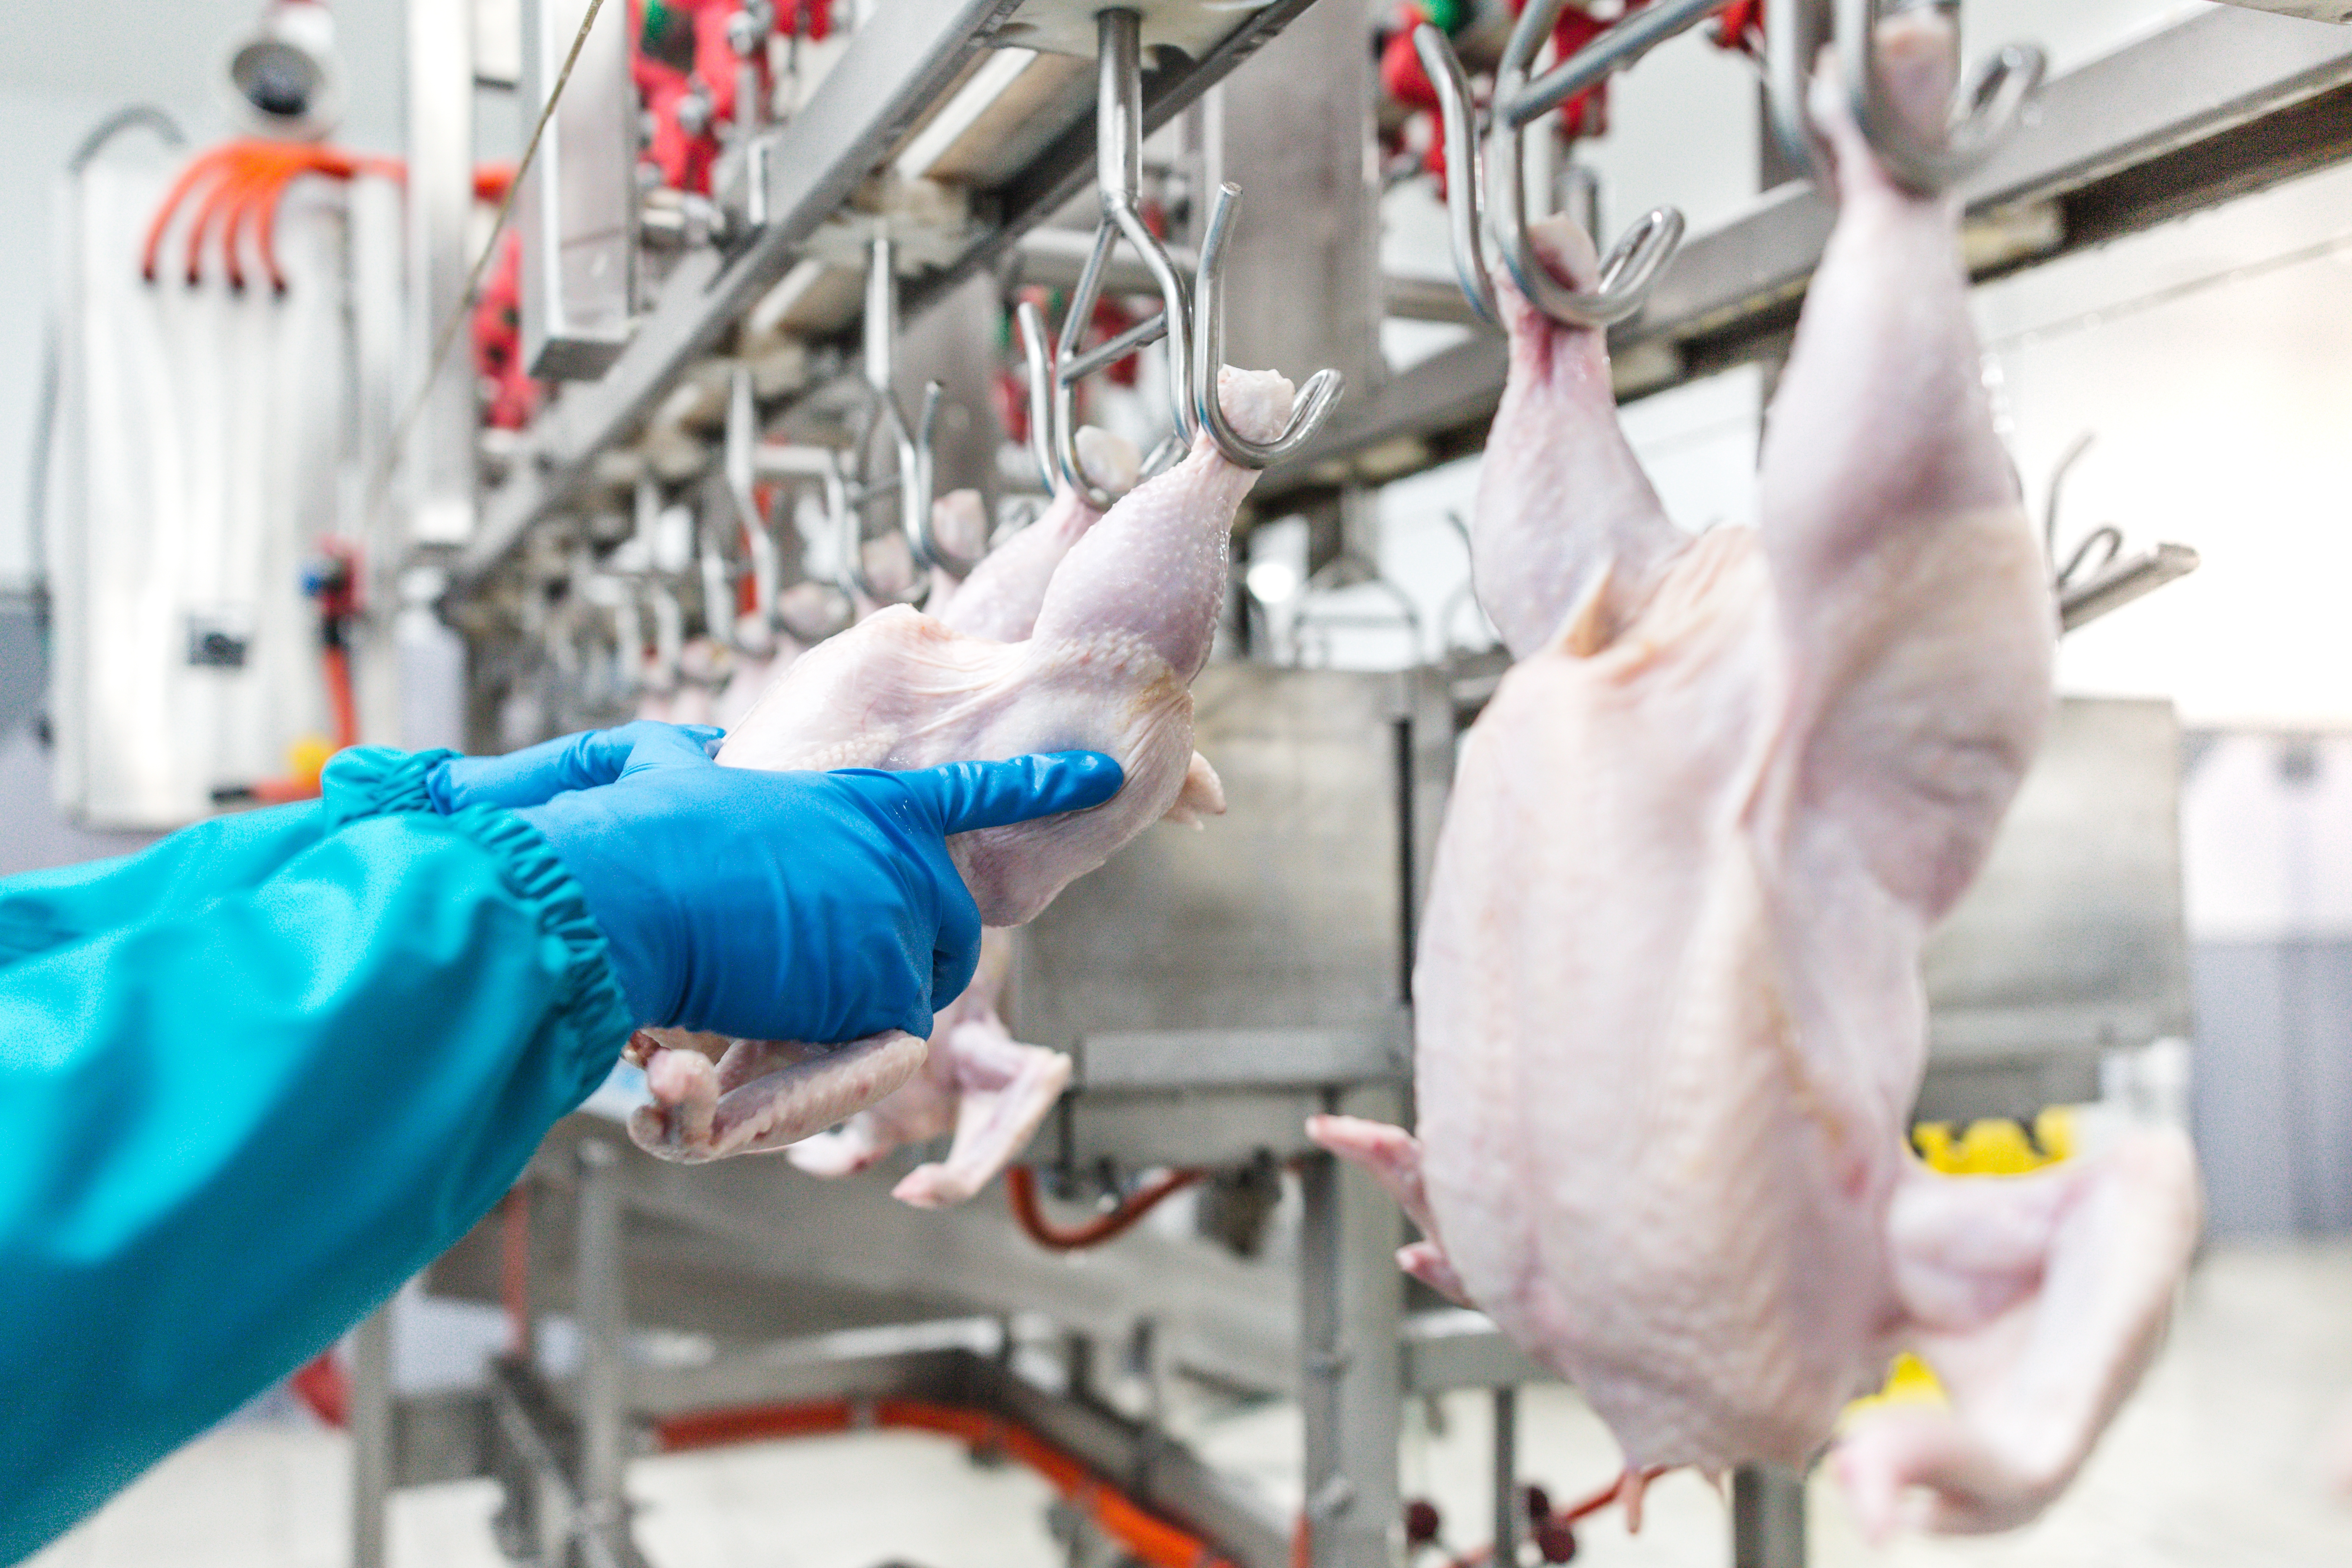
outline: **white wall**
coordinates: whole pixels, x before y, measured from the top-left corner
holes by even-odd
[[[7,243],[0,247],[0,590],[23,585],[29,565],[25,509],[50,280],[54,188],[64,162],[91,126],[117,107],[142,101],[166,110],[199,147],[218,141],[233,130],[224,63],[234,43],[259,16],[260,0],[80,0],[70,5],[41,6],[12,0],[0,6],[0,213],[5,216]],[[404,12],[401,0],[333,0],[345,82],[343,144],[396,153],[401,144]]]

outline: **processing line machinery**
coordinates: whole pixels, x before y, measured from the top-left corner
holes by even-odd
[[[825,1184],[761,1160],[688,1169],[653,1162],[593,1114],[560,1126],[509,1206],[432,1268],[430,1290],[573,1318],[583,1353],[568,1377],[512,1356],[483,1390],[394,1399],[383,1314],[358,1334],[354,1409],[357,1562],[380,1564],[389,1489],[480,1474],[506,1482],[501,1540],[519,1559],[638,1563],[621,1484],[631,1452],[865,1422],[919,1426],[1028,1458],[1072,1500],[1074,1561],[1225,1561],[1248,1568],[1373,1568],[1399,1555],[1398,1405],[1410,1394],[1494,1389],[1497,1542],[1516,1531],[1511,1389],[1544,1375],[1477,1317],[1425,1299],[1393,1267],[1402,1220],[1368,1178],[1308,1146],[1301,1123],[1318,1110],[1397,1119],[1409,1110],[1412,928],[1460,736],[1500,673],[1475,661],[1381,675],[1213,663],[1196,684],[1200,745],[1224,778],[1232,811],[1202,834],[1156,826],[1026,931],[1014,981],[1017,1033],[1076,1058],[1074,1085],[1029,1151],[1029,1183],[1074,1198],[1130,1194],[1151,1171],[1201,1172],[1205,1237],[1146,1224],[1087,1252],[1045,1252],[990,1197],[940,1214],[894,1205],[877,1176]],[[952,310],[957,286],[1021,249],[1087,184],[1096,152],[1091,69],[1051,44],[1093,14],[1072,0],[892,0],[887,22],[856,32],[799,112],[741,149],[706,232],[602,321],[577,309],[553,319],[577,377],[499,454],[503,478],[478,495],[467,378],[443,374],[421,405],[407,462],[410,529],[462,613],[578,542],[578,518],[636,475],[631,444],[685,390],[736,373],[744,319],[812,263],[839,266],[840,225],[894,168],[966,172],[954,220],[916,238],[898,303],[912,334]],[[2189,1030],[2175,805],[2178,739],[2168,704],[2069,701],[1982,879],[1928,954],[1934,1050],[1923,1115],[2011,1114],[2092,1095],[2105,1056]],[[2163,26],[2047,85],[2039,116],[1966,188],[1979,275],[2027,266],[2266,184],[2352,152],[2352,32],[2216,9]],[[1345,365],[1352,390],[1318,437],[1267,472],[1254,515],[1305,511],[1475,447],[1502,385],[1501,341],[1483,334],[1395,376],[1380,368],[1374,329],[1404,291],[1377,278],[1375,185],[1343,136],[1303,170],[1269,156],[1243,172],[1256,214],[1318,212],[1315,280],[1330,321],[1265,356]],[[1827,204],[1793,184],[1685,246],[1641,315],[1612,334],[1628,397],[1778,352],[1829,226]],[[1297,0],[1237,6],[1144,5],[1141,128],[1234,116],[1212,89],[1288,29],[1281,84],[1294,126],[1370,102],[1358,12]],[[412,321],[440,321],[464,295],[471,22],[463,0],[412,0]],[[1303,1508],[1290,1519],[1102,1391],[1098,1359],[1118,1348],[1167,1374],[1297,1398],[1305,1419]],[[1758,1471],[1735,1486],[1733,1561],[1760,1568],[1803,1561],[1801,1482]],[[850,376],[856,288],[812,331],[814,372],[761,397],[759,426],[799,418]],[[660,1328],[695,1336],[708,1356],[646,1360],[635,1331]],[[584,95],[568,153],[559,133],[549,185],[598,122]],[[555,243],[595,244],[552,206]],[[1227,172],[1249,153],[1229,137],[1215,144]]]

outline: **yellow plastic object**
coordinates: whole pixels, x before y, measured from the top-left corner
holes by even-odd
[[[2074,1115],[2070,1107],[2050,1107],[2036,1115],[2031,1136],[2020,1122],[2004,1119],[1979,1120],[1957,1133],[1950,1122],[1921,1123],[1913,1129],[1913,1142],[1922,1162],[1938,1173],[1959,1176],[2001,1176],[2025,1174],[2071,1157],[2077,1146]],[[1880,1391],[1848,1405],[1846,1417],[1874,1407],[1905,1404],[1943,1404],[1946,1396],[1931,1367],[1908,1352],[1898,1353]]]
[[[288,749],[288,766],[289,778],[316,791],[324,767],[337,749],[326,737],[314,734],[303,737]]]

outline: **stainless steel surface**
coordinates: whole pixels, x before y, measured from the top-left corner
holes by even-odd
[[[463,305],[469,266],[467,226],[473,198],[473,19],[470,0],[409,0],[407,11],[407,110],[408,315],[405,386],[424,386],[446,324]],[[476,522],[475,384],[470,356],[460,348],[449,352],[425,389],[403,453],[400,480],[411,543],[462,546],[474,535]]]
[[[609,368],[628,340],[634,306],[638,110],[630,74],[627,6],[607,3],[598,11],[516,199],[515,221],[521,245],[520,299],[521,354],[530,374],[542,379],[593,379]],[[522,104],[528,116],[539,113],[575,41],[592,0],[524,0]]]
[[[1398,1556],[1400,1500],[1397,1472],[1401,1379],[1398,1336],[1404,1283],[1393,1261],[1402,1226],[1394,1203],[1362,1169],[1319,1152],[1301,1162],[1299,1182],[1302,1202],[1299,1264],[1299,1397],[1304,1430],[1303,1511],[1308,1568],[1391,1568]],[[1391,1088],[1328,1092],[1325,1110],[1394,1121],[1402,1112],[1402,1094]]]
[[[1517,1470],[1517,1387],[1505,1384],[1491,1390],[1490,1472],[1492,1486],[1492,1536],[1491,1561],[1499,1563],[1517,1563],[1521,1497]]]
[[[1410,1074],[1411,1028],[1409,1016],[1400,1011],[1384,1022],[1356,1027],[1089,1032],[1079,1044],[1076,1084],[1087,1090],[1186,1089],[1207,1089],[1401,1080]]]
[[[1408,1315],[1401,1327],[1402,1386],[1411,1394],[1428,1394],[1463,1388],[1495,1388],[1556,1380],[1555,1375],[1519,1352],[1483,1314],[1465,1309],[1446,1306],[1416,1310]]]
[[[2347,153],[2348,117],[2329,99],[2303,117],[2300,108],[2352,82],[2352,31],[2298,26],[2221,8],[2189,17],[2046,83],[2030,120],[1991,162],[1960,188],[1972,216],[2055,199],[2064,216],[2063,231],[2048,254],[2111,238]],[[1688,240],[1661,278],[1643,315],[1612,333],[1621,396],[1635,396],[1770,350],[1780,342],[1827,238],[1833,210],[1807,185],[1793,183],[1767,195],[1747,215]],[[1475,447],[1501,392],[1505,355],[1500,340],[1483,336],[1436,355],[1348,404],[1298,457],[1268,473],[1255,499],[1261,512],[1292,489],[1336,484],[1354,474],[1382,480]]]
[[[1264,47],[1249,69],[1236,73],[1217,89],[1217,110],[1204,117],[1202,173],[1195,210],[1225,182],[1238,186],[1247,202],[1225,251],[1221,290],[1227,326],[1246,364],[1276,368],[1300,385],[1323,366],[1339,371],[1351,399],[1370,392],[1387,373],[1377,338],[1382,306],[1379,261],[1379,170],[1371,113],[1376,87],[1361,5],[1324,4],[1309,9]]]
[[[625,1408],[626,1309],[622,1265],[622,1196],[614,1147],[597,1139],[578,1145],[574,1311],[581,1336],[581,1371],[577,1404],[581,1452],[578,1493],[582,1513],[593,1527],[624,1528],[628,1512],[623,1479],[628,1447]]]
[[[2352,4],[2345,0],[2225,0],[2225,3],[2276,13],[2282,15],[2333,23],[2352,23]]]
[[[1777,1467],[1743,1466],[1734,1471],[1732,1493],[1733,1568],[1803,1568],[1807,1560],[1806,1506],[1803,1479],[1798,1474]]]
[[[1528,83],[1518,94],[1502,106],[1501,118],[1512,129],[1517,131],[1580,92],[1620,70],[1630,68],[1658,45],[1693,28],[1721,9],[1722,0],[1665,0],[1660,4],[1633,14],[1549,72]]]
[[[352,1458],[351,1563],[353,1568],[384,1568],[388,1561],[388,1495],[395,1483],[391,1360],[391,1308],[388,1303],[369,1315],[352,1331],[348,1421]]]
[[[2072,1063],[2071,1083],[2093,1083],[2101,1051],[2190,1033],[2191,1015],[2178,824],[2179,736],[2172,707],[2167,701],[2075,698],[2058,704],[2046,740],[1977,882],[1927,943],[1923,971],[1930,1008],[1930,1073],[1920,1106],[1924,1115],[2018,1114],[2044,1103],[2003,1104],[2005,1094],[2041,1093],[2047,1063]]]
[[[2068,588],[2061,597],[2062,629],[2070,632],[2132,602],[2195,570],[2200,561],[2197,552],[2185,545],[2163,543],[2115,563],[2088,582]]]
[[[1412,910],[1451,762],[1451,712],[1433,713],[1429,675],[1333,672],[1232,663],[1211,665],[1195,682],[1196,744],[1223,777],[1230,810],[1198,831],[1163,824],[1149,830],[1099,870],[1072,885],[1024,934],[1017,951],[1014,996],[1022,1037],[1065,1047],[1087,1037],[1139,1031],[1391,1030],[1407,994]]]

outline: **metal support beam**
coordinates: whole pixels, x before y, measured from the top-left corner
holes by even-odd
[[[1390,1568],[1399,1551],[1400,1325],[1403,1288],[1393,1260],[1401,1227],[1395,1205],[1361,1169],[1319,1153],[1302,1162],[1299,1177],[1304,1205],[1299,1248],[1301,1405],[1305,1432],[1304,1510],[1308,1568]],[[1390,1088],[1327,1092],[1327,1110],[1392,1121],[1402,1114],[1401,1095]]]
[[[1493,1490],[1493,1543],[1489,1562],[1503,1565],[1516,1564],[1517,1558],[1518,1523],[1520,1513],[1520,1490],[1517,1477],[1517,1388],[1505,1384],[1491,1391],[1492,1413],[1491,1469]]]
[[[1733,1480],[1733,1568],[1803,1568],[1807,1557],[1804,1479],[1795,1472],[1776,1467],[1750,1466],[1737,1468]]]
[[[627,1447],[625,1348],[625,1311],[622,1269],[622,1193],[614,1150],[602,1141],[587,1140],[575,1152],[578,1180],[575,1308],[583,1346],[578,1414],[581,1435],[581,1510],[587,1531],[625,1530],[627,1505],[624,1483]]]
[[[351,1563],[353,1568],[384,1568],[388,1561],[387,1510],[394,1472],[393,1390],[390,1373],[392,1306],[388,1301],[362,1321],[352,1332],[349,1421],[352,1449]]]
[[[406,387],[425,386],[408,437],[400,477],[410,543],[461,545],[472,535],[475,522],[475,385],[470,355],[458,344],[425,385],[441,332],[463,300],[470,259],[465,245],[473,196],[473,9],[470,0],[407,0],[407,171],[409,299]]]

